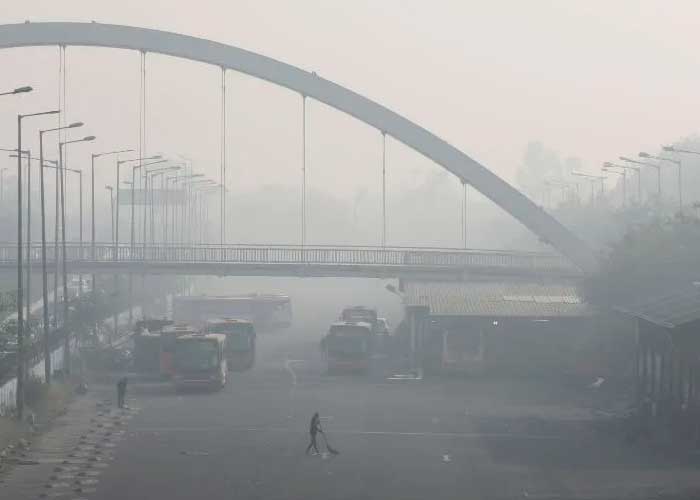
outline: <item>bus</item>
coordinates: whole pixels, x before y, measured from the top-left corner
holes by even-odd
[[[160,352],[159,369],[162,377],[167,378],[173,378],[175,374],[174,360],[175,342],[179,337],[187,335],[193,335],[200,332],[191,325],[183,323],[177,323],[165,327],[159,332],[160,340]]]
[[[226,335],[220,334],[206,334],[194,333],[180,336],[174,339],[173,360],[174,374],[173,379],[176,390],[180,391],[189,388],[200,388],[221,389],[225,386],[227,377],[227,361],[225,352]]]
[[[174,322],[164,319],[145,319],[135,323],[135,334],[133,338],[134,344],[134,367],[136,371],[142,373],[165,375],[167,374],[163,372],[164,362],[163,358],[164,354],[162,347],[162,330],[166,327],[171,326]]]
[[[346,307],[341,313],[340,320],[346,322],[361,322],[368,323],[371,325],[373,333],[375,333],[378,326],[378,315],[376,309],[371,308],[364,306],[353,306],[351,307]]]
[[[214,333],[226,335],[226,351],[228,370],[244,371],[252,368],[255,360],[256,338],[256,331],[251,321],[229,318],[221,318],[208,320],[205,329],[206,333]]]
[[[257,331],[264,331],[290,327],[292,319],[292,310],[289,296],[281,294],[255,294],[227,296],[177,296],[173,298],[173,320],[181,322],[186,322],[198,327],[204,327],[207,320],[215,318],[235,318],[249,321],[253,323]]]
[[[329,331],[322,341],[322,347],[327,363],[329,373],[338,372],[364,372],[368,371],[372,345],[373,329],[371,324],[363,322],[336,322],[331,325]]]

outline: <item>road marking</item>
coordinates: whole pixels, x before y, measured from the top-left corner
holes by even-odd
[[[332,434],[355,435],[366,435],[414,437],[452,438],[475,439],[516,439],[531,440],[554,441],[565,441],[573,439],[569,437],[531,434],[497,433],[467,433],[445,432],[415,432],[381,431],[343,430],[335,429]],[[184,432],[253,432],[257,433],[264,432],[289,432],[298,433],[298,430],[280,427],[267,427],[263,428],[251,427],[233,427],[221,426],[215,427],[185,427],[157,428],[162,433],[175,432],[179,433]],[[153,432],[153,428],[142,428],[140,429],[133,429],[134,434],[141,433],[143,434]]]
[[[451,458],[449,454],[446,454],[442,455],[442,462],[445,463],[449,463],[451,462]]]
[[[285,362],[285,369],[290,373],[292,377],[293,385],[297,385],[297,377],[292,366],[294,364],[301,364],[306,362],[306,360],[304,360],[290,359],[288,356]]]

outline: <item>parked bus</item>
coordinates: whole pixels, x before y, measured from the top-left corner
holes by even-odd
[[[325,355],[329,372],[366,372],[369,367],[369,363],[372,347],[372,341],[373,333],[371,324],[363,322],[338,322],[332,324],[327,334],[322,341],[322,349]]]
[[[351,307],[346,307],[341,313],[340,320],[346,322],[362,322],[370,324],[373,332],[375,334],[378,326],[378,315],[376,309],[363,306],[353,306]]]
[[[161,375],[165,378],[173,378],[175,374],[174,358],[175,342],[179,337],[187,335],[193,335],[199,333],[197,329],[187,324],[180,323],[164,327],[160,333],[161,354],[159,367]]]
[[[174,375],[173,379],[177,391],[189,388],[203,388],[220,389],[225,386],[227,377],[226,340],[226,335],[220,334],[201,334],[196,333],[179,336],[174,340],[173,359]]]
[[[162,333],[163,328],[170,326],[174,323],[170,320],[160,319],[145,319],[137,322],[135,326],[134,345],[134,368],[141,373],[167,375],[161,371],[163,366]]]
[[[186,322],[199,327],[204,327],[207,320],[215,318],[234,318],[247,320],[253,323],[258,331],[270,330],[291,326],[292,316],[291,302],[289,296],[281,294],[248,294],[236,296],[177,296],[173,298],[173,320],[180,322]]]
[[[256,338],[255,328],[250,321],[230,318],[208,319],[205,329],[206,333],[214,333],[226,335],[226,352],[228,367],[229,370],[243,371],[252,368],[255,360]]]

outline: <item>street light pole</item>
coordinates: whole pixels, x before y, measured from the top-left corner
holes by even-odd
[[[138,161],[139,162],[154,159],[160,159],[161,155],[156,155],[154,156],[145,157],[123,160],[117,160],[117,172],[116,183],[114,187],[116,191],[115,232],[114,247],[115,245],[115,259],[118,259],[119,231],[120,223],[119,225],[120,217],[120,193],[121,189],[120,172],[120,168],[122,164]],[[132,213],[131,218],[133,222],[133,205],[134,201],[133,196],[134,194],[132,185],[131,196]],[[131,251],[133,254],[133,231],[132,236]]]
[[[108,185],[104,187],[109,191],[110,195],[110,210],[111,232],[111,239],[110,243],[113,244],[115,236],[114,211],[114,201],[113,188]],[[113,331],[116,337],[118,323],[117,314],[115,308],[114,319],[114,327]],[[109,343],[111,346],[111,339],[109,339]]]
[[[18,236],[17,247],[17,284],[18,288],[17,295],[17,355],[18,359],[17,364],[17,373],[16,406],[18,418],[22,419],[24,406],[24,379],[25,371],[24,348],[24,328],[23,305],[23,284],[22,255],[22,152],[22,120],[25,118],[59,113],[56,109],[55,111],[42,112],[23,115],[18,113],[17,118],[17,132],[18,142],[17,149],[18,155],[17,169],[18,173],[17,188],[18,192],[17,209],[17,232]],[[20,91],[26,92],[31,90],[30,86]],[[17,93],[17,89],[12,93]]]
[[[83,245],[83,195],[82,170],[76,170],[79,175],[79,244],[80,258],[81,262],[84,258]],[[79,296],[82,296],[83,289],[82,282],[82,274],[79,274],[79,282],[78,286],[79,290]]]
[[[9,169],[9,167],[5,167],[5,168],[0,169],[0,204],[4,204],[4,172]]]
[[[42,250],[41,254],[42,266],[42,289],[43,343],[44,357],[45,379],[46,383],[50,384],[52,375],[50,349],[48,303],[48,281],[46,257],[45,205],[44,174],[44,169],[50,163],[54,164],[53,168],[57,168],[57,162],[47,160],[43,160],[43,133],[47,132],[54,129],[40,131],[39,135],[40,155],[39,160],[40,166],[40,188],[41,210],[41,246]],[[17,155],[9,155],[12,157]]]
[[[626,157],[621,156],[619,159],[626,162],[654,168],[657,170],[657,193],[659,204],[661,200],[661,169],[660,165],[652,163],[647,162],[643,162]]]
[[[679,214],[682,218],[683,212],[682,189],[682,164],[680,160],[675,159],[671,158],[667,158],[651,155],[645,152],[640,152],[639,155],[640,157],[645,158],[655,159],[661,161],[667,161],[675,164],[678,168],[678,186],[679,208]],[[666,147],[662,148],[667,151]],[[660,173],[660,167],[659,170]]]
[[[96,255],[96,238],[95,215],[95,181],[94,177],[95,169],[95,159],[105,156],[129,152],[134,151],[131,149],[124,149],[122,150],[118,150],[99,153],[93,153],[91,156],[91,257],[94,262]],[[92,275],[92,291],[95,292],[96,288],[96,276],[94,272]]]
[[[96,136],[87,136],[81,139],[59,142],[59,149],[60,187],[61,217],[62,272],[63,288],[63,317],[64,351],[64,370],[66,374],[70,374],[70,336],[66,327],[68,323],[68,296],[67,273],[66,241],[65,230],[65,173],[66,169],[63,160],[63,148],[68,144],[93,141]],[[81,245],[81,255],[82,253],[82,243]]]
[[[133,255],[135,248],[135,195],[136,173],[136,169],[145,168],[151,165],[160,164],[169,161],[165,159],[158,160],[147,163],[141,163],[132,167],[131,194],[131,216],[130,229],[131,237],[130,242],[131,252]],[[162,158],[159,155],[155,157],[143,158],[148,159]],[[145,205],[145,190],[142,194],[142,197]],[[145,225],[145,218],[144,220],[144,227]]]
[[[602,171],[617,174],[622,176],[623,196],[623,200],[622,207],[626,206],[626,173],[627,169],[621,166],[613,164],[609,162],[605,162],[602,168]],[[620,168],[622,171],[613,170],[613,168]]]
[[[150,233],[151,243],[154,243],[154,235],[155,231],[154,218],[154,211],[153,207],[154,203],[153,185],[155,181],[155,177],[161,175],[167,171],[179,170],[183,165],[180,164],[159,168],[152,170],[144,169],[145,184],[146,188],[145,195],[145,206],[147,209],[150,205],[150,229],[148,233]],[[144,257],[148,241],[148,236],[147,232],[148,225],[147,210],[144,210],[144,225],[143,238]],[[152,165],[161,162],[153,162]]]

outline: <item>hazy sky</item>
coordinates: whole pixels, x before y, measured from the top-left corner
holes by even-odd
[[[316,72],[384,104],[433,131],[511,182],[528,140],[540,140],[563,155],[580,157],[586,169],[597,171],[602,161],[650,148],[696,131],[700,98],[700,67],[696,64],[700,35],[696,27],[700,6],[694,1],[597,1],[297,0],[291,1],[80,0],[24,0],[3,13],[3,22],[75,20],[135,25],[185,33],[243,47]],[[299,184],[300,96],[245,76],[229,73],[229,184],[233,189],[273,183]],[[152,54],[148,63],[148,151],[181,153],[195,159],[199,169],[217,176],[219,152],[218,69]],[[138,54],[131,52],[86,48],[68,48],[68,118],[86,121],[84,132],[99,135],[98,150],[134,146],[137,139]],[[316,104],[311,111],[312,187],[351,198],[362,188],[375,198],[378,190],[379,134],[354,120]],[[34,94],[2,101],[0,118],[0,147],[15,145],[14,114],[56,105],[58,49],[52,48],[0,50],[0,89],[28,83],[38,89]],[[436,166],[393,142],[389,150],[390,192],[419,183]],[[112,181],[113,166],[104,165],[100,185]],[[89,150],[76,147],[71,154],[76,163]]]

